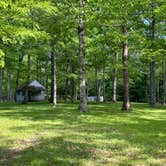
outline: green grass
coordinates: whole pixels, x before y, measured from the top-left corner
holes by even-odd
[[[58,104],[57,108],[53,108],[47,103],[34,103],[32,104],[23,105],[13,104],[0,104],[0,165],[5,166],[77,166],[103,166],[108,165],[112,166],[116,165],[123,166],[127,166],[131,165],[138,166],[151,166],[166,165],[166,107],[149,108],[146,104],[133,104],[133,111],[130,113],[122,113],[120,109],[122,104],[93,104],[89,105],[90,112],[86,113],[81,113],[77,111],[77,104]]]

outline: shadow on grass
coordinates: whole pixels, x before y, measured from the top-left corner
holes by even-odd
[[[80,160],[87,159],[90,157],[92,148],[89,144],[81,143],[74,143],[69,141],[65,141],[62,137],[57,137],[55,138],[38,140],[38,144],[36,145],[23,146],[21,149],[14,149],[16,150],[7,149],[4,147],[1,148],[0,151],[4,153],[0,159],[0,164],[4,166],[7,165],[13,165],[11,164],[18,165],[40,165],[44,166],[51,165],[49,166],[56,165],[64,165],[62,166],[74,165],[79,166],[80,164]]]
[[[38,104],[18,105],[5,105],[0,108],[0,116],[10,119],[17,119],[31,122],[24,126],[20,126],[10,127],[11,132],[22,132],[31,129],[34,134],[36,133],[38,138],[36,141],[31,141],[24,146],[20,142],[20,149],[11,150],[10,148],[4,147],[0,147],[1,155],[0,159],[2,164],[11,165],[9,164],[14,163],[19,166],[21,162],[25,165],[79,165],[83,165],[84,160],[93,162],[97,159],[103,165],[109,163],[111,158],[118,158],[115,162],[119,164],[125,162],[129,162],[129,160],[147,160],[148,158],[158,159],[156,158],[162,159],[166,157],[164,150],[166,146],[165,142],[166,138],[166,125],[164,107],[158,107],[157,110],[161,111],[159,115],[155,111],[155,109],[150,109],[146,104],[136,104],[132,113],[128,114],[122,113],[120,110],[120,104],[116,104],[112,105],[108,104],[96,105],[90,105],[91,112],[85,113],[81,113],[77,111],[77,105],[66,104],[59,104],[54,110],[49,104],[43,103]],[[132,152],[137,154],[130,156],[125,151],[130,147],[137,148],[139,152]],[[126,158],[122,160],[118,159],[119,156],[125,156]],[[48,134],[56,132],[57,136],[52,136]],[[141,159],[139,158],[143,155],[146,155]],[[26,140],[22,142],[25,144]],[[37,142],[37,144],[33,143]]]

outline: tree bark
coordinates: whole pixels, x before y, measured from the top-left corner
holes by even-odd
[[[15,102],[16,100],[16,92],[19,87],[20,71],[21,71],[21,64],[23,60],[24,54],[22,51],[20,55],[19,53],[18,66],[17,71],[16,80],[15,93]]]
[[[71,97],[71,101],[72,103],[76,102],[77,98],[75,97],[77,96],[76,93],[76,80],[73,78],[71,78],[70,83],[71,91],[70,89]],[[72,72],[73,74],[75,70],[73,66],[72,67]]]
[[[44,78],[42,73],[42,69],[43,63],[41,60],[39,67],[39,78],[40,82],[44,85]]]
[[[2,96],[3,98],[2,91],[3,93],[2,88],[2,84],[3,80],[2,75],[2,69],[0,69],[0,102],[2,102]]]
[[[48,57],[47,60],[45,62],[45,81],[46,95],[46,100],[48,100],[48,65],[49,61],[48,63]]]
[[[115,66],[113,70],[113,74],[112,87],[112,102],[117,102],[117,73],[118,75],[117,67]],[[118,62],[118,52],[116,52],[115,57],[115,64],[116,66]]]
[[[87,108],[87,102],[86,91],[86,87],[85,70],[85,32],[84,17],[82,13],[84,13],[84,0],[80,0],[80,17],[78,23],[78,28],[79,44],[79,59],[80,65],[79,63],[80,69],[80,98],[79,111],[87,112],[85,111],[89,110]]]
[[[24,103],[27,103],[30,99],[30,97],[28,93],[28,85],[30,81],[31,69],[31,58],[29,54],[28,57],[27,64],[28,68],[27,75],[27,79],[25,89],[25,94]]]
[[[67,75],[66,78],[65,83],[64,96],[64,102],[66,103],[68,98],[69,92],[69,79]],[[67,60],[66,71],[66,73],[69,73],[70,71],[70,65],[68,64],[70,64],[69,60]]]
[[[106,97],[105,93],[106,95],[105,91],[106,87],[105,89],[105,68],[103,64],[103,71],[102,75],[103,73],[102,78],[102,82],[103,88],[102,86],[103,90],[102,93],[103,91],[102,95],[103,93],[103,100],[106,101]]]
[[[129,91],[129,81],[128,66],[128,41],[126,40],[125,42],[124,40],[123,47],[122,59],[123,65],[123,87],[124,85],[123,90],[124,95],[122,109],[124,111],[130,111],[131,107],[130,109],[131,105],[130,107]],[[122,26],[124,35],[127,37],[127,32],[128,34],[127,27],[124,25]]]
[[[150,61],[150,95],[149,102],[150,106],[153,106],[151,107],[155,106],[156,102],[156,87],[155,74],[156,64],[154,59],[153,58],[151,63]],[[153,49],[154,46],[153,41],[155,37],[155,25],[154,12],[153,15],[151,26],[151,48]],[[152,12],[153,10],[153,4],[152,6]]]
[[[51,103],[52,101],[54,108],[57,104],[57,92],[56,77],[56,55],[54,49],[53,49],[51,53]]]
[[[145,100],[148,104],[149,101],[148,92],[149,87],[148,86],[147,78],[147,74],[144,74],[144,79],[145,93]]]
[[[39,82],[40,81],[39,78],[39,60],[40,59],[36,58],[36,78]]]
[[[24,54],[22,51],[21,54],[19,54],[18,66],[16,80],[16,90],[19,86],[20,72],[21,70],[21,64],[23,60]]]
[[[100,80],[98,78],[98,70],[99,69],[95,68],[95,78],[96,82],[95,80],[96,84],[96,101],[97,103],[100,102]]]
[[[150,106],[154,106],[156,102],[156,90],[155,86],[156,88],[155,84],[156,80],[155,82],[155,62],[154,61],[150,63],[150,97],[149,102]]]
[[[157,78],[156,83],[156,100],[158,104],[160,101],[160,78]]]
[[[68,87],[69,83],[69,79],[67,78],[66,77],[65,83],[64,96],[64,103],[67,103],[68,96],[68,92],[69,86]]]
[[[9,71],[7,69],[7,101],[10,102],[11,100],[11,76]]]
[[[166,61],[164,62],[163,63],[163,105],[166,105]]]
[[[72,103],[76,102],[76,83],[73,77],[70,81],[71,93],[71,101]]]
[[[31,58],[29,54],[28,56],[28,71],[27,82],[31,81],[30,80],[31,72]]]
[[[31,57],[28,53],[28,70],[27,77],[27,81],[25,89],[25,102],[26,104],[29,100],[30,102],[30,97],[28,91],[28,84],[30,83],[31,71]]]

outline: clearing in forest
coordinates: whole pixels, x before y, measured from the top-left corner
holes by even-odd
[[[7,104],[0,104],[0,165],[9,165],[20,166],[24,165],[41,166],[51,166],[56,165],[60,166],[69,165],[85,166],[106,165],[139,165],[143,166],[152,165],[162,165],[166,164],[166,107],[149,108],[146,104],[133,104],[133,109],[131,113],[125,113],[121,112],[121,103],[113,104],[90,104],[89,106],[90,112],[82,113],[77,111],[77,104],[58,104],[57,108],[52,108],[48,103],[32,103],[27,105]]]

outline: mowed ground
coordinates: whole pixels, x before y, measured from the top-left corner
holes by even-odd
[[[158,106],[160,107],[152,108],[145,104],[140,104],[136,103],[132,105],[133,109],[131,113],[125,113],[121,112],[121,103],[114,104],[110,103],[100,104],[89,104],[89,113],[81,113],[77,111],[78,104],[58,104],[57,108],[52,108],[49,103],[30,103],[26,105],[12,104],[0,104],[0,165],[5,166],[86,166],[131,166],[151,166],[166,165],[166,107]]]

